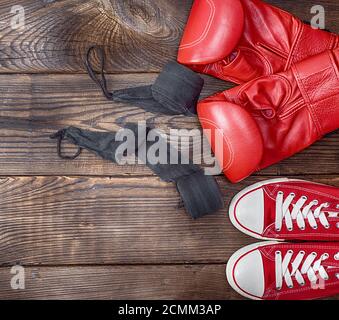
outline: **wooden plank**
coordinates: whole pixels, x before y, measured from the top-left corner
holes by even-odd
[[[84,1],[78,0],[52,1],[48,4],[42,1],[26,0],[19,0],[14,4],[24,6],[26,18],[25,30],[11,30],[10,22],[14,15],[9,12],[14,2],[7,0],[2,3],[0,11],[0,20],[4,22],[0,30],[2,47],[1,72],[65,72],[84,71],[83,62],[85,51],[91,45],[96,44],[105,46],[107,54],[113,59],[107,69],[113,72],[130,71],[158,71],[165,61],[175,58],[180,36],[191,5],[191,1],[171,0],[124,1],[118,0],[96,0]]]
[[[98,130],[116,130],[126,122],[149,121],[161,129],[176,128],[194,129],[200,127],[197,119],[192,117],[178,116],[171,117],[146,113],[139,108],[120,103],[114,103],[105,99],[95,84],[85,75],[0,75],[0,174],[5,175],[83,175],[152,174],[145,166],[118,166],[85,152],[77,160],[71,161],[60,160],[56,153],[56,143],[49,138],[51,134],[64,127],[71,125]],[[306,166],[308,174],[327,174],[339,172],[339,131],[324,139],[308,149],[292,158],[265,170],[260,174],[303,174]],[[112,90],[130,86],[150,84],[155,80],[156,74],[109,75],[108,79]],[[216,80],[208,79],[202,95],[206,96],[226,88],[223,82]],[[72,153],[74,148],[66,144],[65,151]],[[210,149],[207,143],[204,149],[205,154],[210,154]]]
[[[85,299],[113,300],[117,299],[130,300],[136,299],[155,300],[161,299],[168,300],[240,300],[244,298],[235,292],[228,284],[225,275],[225,264],[215,265],[155,265],[133,266],[89,266],[83,267],[79,266],[71,267],[25,267],[25,290],[12,290],[10,285],[12,274],[10,273],[11,267],[0,268],[0,300],[6,299],[41,299],[45,300],[54,299],[60,300]],[[329,298],[330,300],[339,300],[339,295]]]
[[[197,126],[198,121],[194,118],[183,116],[167,117],[160,114],[156,115],[150,113],[146,113],[141,109],[128,104],[113,102],[106,99],[97,85],[92,81],[88,75],[30,74],[20,75],[16,74],[0,75],[0,115],[1,127],[9,127],[14,126],[16,121],[22,126],[25,120],[30,123],[47,122],[56,129],[63,125],[80,123],[84,126],[91,126],[97,129],[107,128],[107,124],[131,122],[135,122],[147,119],[153,123],[158,124],[164,123],[168,125],[192,128]],[[142,74],[114,75],[106,76],[111,91],[115,90],[153,84],[158,74]],[[202,93],[202,98],[230,88],[232,86],[222,81],[204,75],[205,83]],[[99,127],[99,123],[106,123],[106,127]]]
[[[225,263],[232,253],[242,246],[257,241],[242,234],[231,225],[227,216],[227,206],[234,195],[245,187],[264,178],[253,177],[234,185],[227,183],[223,177],[217,178],[226,203],[225,209],[215,214],[193,221],[179,204],[179,196],[173,184],[161,182],[157,179],[148,177],[131,178],[47,177],[11,177],[0,179],[1,196],[0,201],[0,265],[12,265],[16,263],[28,265],[142,264],[189,263]],[[313,176],[306,179],[339,186],[339,178],[331,176]]]
[[[12,290],[10,286],[11,277],[10,268],[0,268],[0,299],[110,299],[144,299],[148,300],[159,299],[172,299],[176,300],[185,299],[242,299],[239,295],[230,288],[225,279],[225,265],[170,265],[166,266],[106,266],[84,267],[34,267],[25,268],[25,290]]]
[[[90,0],[86,1],[76,0],[52,1],[18,0],[14,3],[23,7],[25,11],[25,26],[24,30],[11,28],[11,22],[16,20],[16,13],[11,13],[14,1],[8,0],[2,0],[0,14],[0,72],[84,72],[83,59],[86,49],[91,45],[95,44],[104,46],[107,54],[110,58],[107,70],[111,72],[142,72],[159,71],[167,60],[175,59],[179,42],[192,4],[192,0],[146,0],[141,2],[134,0]],[[297,1],[269,0],[267,2],[278,6],[293,13],[301,18],[308,21],[312,18],[311,9],[315,2],[309,0]],[[316,4],[324,6],[326,14],[326,27],[334,32],[338,32],[337,17],[337,2],[330,0],[318,0]]]
[[[103,160],[99,157],[85,150],[83,152],[80,157],[74,160],[62,160],[57,156],[56,147],[56,141],[49,138],[52,133],[56,132],[56,128],[62,128],[65,126],[46,123],[31,122],[24,120],[20,121],[1,123],[5,128],[0,128],[0,175],[12,176],[31,175],[84,175],[105,176],[128,175],[154,175],[151,170],[144,165],[140,164],[130,165],[119,165]],[[310,174],[337,174],[339,171],[339,131],[323,139],[304,151],[290,158],[257,173],[255,175],[294,175],[307,173]],[[74,154],[76,150],[74,146],[66,143],[63,147],[65,154]],[[209,155],[211,153],[207,142],[204,146],[204,154]],[[76,121],[71,125],[77,125]],[[111,125],[106,123],[107,126]]]

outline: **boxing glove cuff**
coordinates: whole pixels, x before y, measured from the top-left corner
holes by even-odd
[[[338,90],[339,72],[338,68],[339,58],[339,48],[332,50],[328,50],[321,54],[309,58],[296,64],[292,67],[293,73],[304,101],[305,105],[308,109],[320,138],[327,133],[336,130],[339,126],[339,111],[337,103],[338,95]]]

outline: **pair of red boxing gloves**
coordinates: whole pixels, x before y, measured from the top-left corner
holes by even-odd
[[[195,0],[184,33],[178,53],[178,61],[196,71],[240,84],[236,87],[200,101],[197,108],[199,118],[203,128],[211,130],[208,136],[213,150],[227,178],[233,182],[237,182],[257,171],[280,161],[304,149],[328,133],[339,128],[339,75],[338,66],[339,60],[338,35],[320,30],[316,30],[285,11],[258,0]],[[221,148],[217,145],[221,139]]]

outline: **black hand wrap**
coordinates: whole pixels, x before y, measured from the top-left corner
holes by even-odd
[[[122,156],[133,154],[137,156],[156,174],[164,181],[176,183],[177,189],[180,194],[185,208],[194,219],[217,211],[223,207],[223,202],[221,193],[214,177],[205,175],[203,170],[198,166],[189,161],[188,164],[180,164],[184,162],[182,153],[178,153],[177,149],[174,153],[171,145],[164,140],[167,145],[167,149],[166,161],[161,163],[155,163],[140,153],[143,147],[147,155],[154,142],[147,140],[150,129],[145,127],[146,136],[142,137],[138,136],[138,126],[134,124],[128,124],[125,128],[131,130],[135,138],[131,143],[127,140],[121,141],[117,141],[117,135],[121,134],[121,130],[117,132],[94,132],[73,127],[66,128],[58,132],[50,138],[58,138],[58,153],[61,158],[68,159],[75,159],[80,153],[83,148],[87,149],[106,159],[116,163],[120,161]],[[63,139],[66,139],[80,148],[75,156],[66,156],[61,154],[61,143]],[[178,155],[178,164],[171,164],[170,159],[176,151]],[[124,148],[120,147],[124,142]]]
[[[196,114],[196,105],[205,81],[196,73],[182,65],[175,62],[171,62],[167,63],[153,85],[122,89],[111,92],[107,89],[107,83],[104,71],[105,57],[102,49],[97,47],[92,47],[88,50],[85,63],[88,73],[93,80],[100,86],[105,96],[109,99],[119,102],[125,102],[139,107],[149,112],[156,113],[160,113],[170,115],[192,115]],[[97,50],[100,57],[101,65],[101,80],[97,77],[90,60],[90,55],[93,50]]]

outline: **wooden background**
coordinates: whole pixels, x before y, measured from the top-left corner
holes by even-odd
[[[54,142],[48,138],[51,133],[70,124],[98,129],[109,129],[120,123],[152,118],[159,127],[199,127],[195,119],[179,116],[171,117],[148,114],[135,107],[106,101],[84,71],[83,60],[86,48],[94,44],[103,45],[109,58],[109,84],[114,88],[152,83],[166,61],[175,59],[178,45],[192,1],[174,0],[0,0],[0,299],[53,299],[97,298],[108,299],[128,298],[149,299],[236,299],[241,298],[226,283],[224,272],[226,261],[234,251],[245,245],[255,241],[234,229],[227,218],[227,205],[234,194],[249,184],[265,179],[278,176],[298,177],[339,186],[339,132],[333,133],[307,150],[236,185],[230,185],[223,176],[217,178],[224,195],[226,208],[219,213],[194,221],[179,206],[179,197],[173,185],[162,182],[143,166],[115,166],[86,152],[76,161],[58,160]],[[305,20],[310,20],[313,0],[270,0],[269,2],[292,12]],[[10,267],[17,263],[26,266],[26,290],[13,291],[10,287]],[[326,9],[326,27],[336,33],[339,10],[337,0],[316,0]],[[12,5],[22,5],[25,10],[25,30],[13,30],[9,24],[14,15],[11,11]],[[227,88],[229,84],[206,77],[205,95]]]

